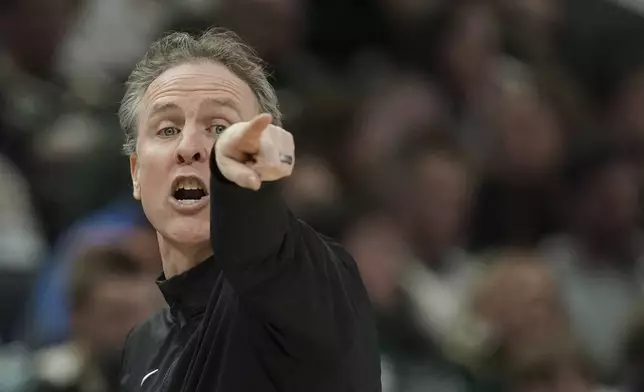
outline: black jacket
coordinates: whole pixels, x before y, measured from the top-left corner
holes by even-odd
[[[380,365],[375,329],[368,298],[354,261],[342,247],[317,233],[290,213],[280,198],[276,183],[265,184],[258,193],[243,189],[225,180],[215,165],[211,162],[211,234],[214,256],[191,270],[166,280],[162,276],[158,284],[169,306],[135,329],[127,339],[123,360],[122,385],[124,391],[184,392],[350,392],[380,392]]]

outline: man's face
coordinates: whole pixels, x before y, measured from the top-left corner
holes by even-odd
[[[163,238],[171,243],[191,246],[209,243],[209,181],[210,175],[209,160],[211,149],[218,135],[231,124],[252,119],[258,112],[258,102],[250,87],[225,67],[212,61],[179,65],[164,72],[150,85],[142,101],[139,114],[137,152],[130,160],[135,199],[141,200],[147,218]]]

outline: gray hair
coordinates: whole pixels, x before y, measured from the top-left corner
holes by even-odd
[[[207,31],[199,36],[193,36],[187,33],[173,32],[154,42],[142,60],[135,66],[126,83],[126,90],[118,114],[121,126],[125,133],[125,141],[123,147],[123,152],[128,155],[132,155],[136,152],[137,136],[138,112],[143,96],[152,82],[164,72],[171,68],[182,64],[199,61],[213,61],[221,64],[247,83],[258,99],[260,110],[272,114],[274,125],[281,125],[281,116],[275,91],[269,81],[263,62],[252,49],[248,46],[233,32],[216,28]]]

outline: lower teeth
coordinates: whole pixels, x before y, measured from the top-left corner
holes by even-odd
[[[193,204],[199,201],[198,199],[177,199],[177,201],[183,204]]]

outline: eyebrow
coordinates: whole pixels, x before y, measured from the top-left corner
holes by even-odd
[[[199,110],[202,110],[206,107],[225,107],[235,111],[236,114],[240,115],[240,111],[238,107],[237,102],[229,98],[206,98],[200,105]],[[157,116],[166,112],[180,111],[181,109],[177,104],[170,102],[164,103],[157,103],[153,105],[150,111],[148,118],[153,118]]]
[[[176,111],[180,110],[180,107],[174,103],[168,102],[166,103],[158,103],[153,105],[151,110],[150,111],[149,118],[152,118],[162,113],[167,112]]]

